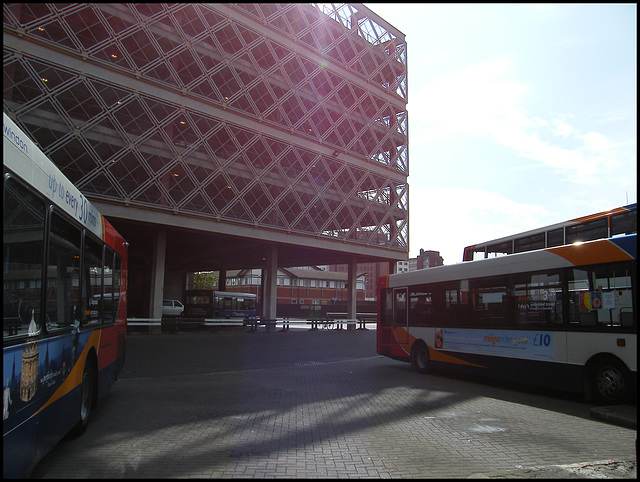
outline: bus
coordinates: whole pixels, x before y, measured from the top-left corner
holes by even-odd
[[[425,372],[435,369],[504,380],[585,394],[585,400],[596,400],[601,404],[618,404],[634,398],[637,379],[637,319],[634,312],[637,301],[637,235],[633,234],[486,259],[388,275],[378,278],[377,353],[410,363],[416,371]]]
[[[189,318],[199,318],[223,320],[243,320],[247,322],[254,322],[257,317],[256,308],[257,294],[209,290],[195,289],[186,291],[186,299],[184,317]]]
[[[465,247],[463,254],[463,261],[470,261],[478,259],[522,252],[574,243],[612,237],[617,235],[637,233],[637,202],[628,205],[536,229]]]
[[[23,477],[67,434],[81,435],[86,429],[92,409],[109,391],[124,363],[126,334],[127,243],[97,210],[4,112],[3,119],[3,393],[3,477]]]

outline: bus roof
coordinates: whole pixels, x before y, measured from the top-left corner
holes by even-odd
[[[31,184],[39,191],[64,211],[102,239],[104,233],[103,218],[99,212],[73,184],[24,132],[3,111],[3,164],[14,173]]]
[[[637,234],[631,234],[562,246],[518,253],[506,256],[476,260],[389,275],[389,287],[403,286],[413,284],[470,279],[504,274],[533,271],[542,271],[557,268],[637,259]]]

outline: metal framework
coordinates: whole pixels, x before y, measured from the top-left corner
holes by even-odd
[[[387,249],[391,258],[405,259],[408,248],[408,166],[407,65],[405,36],[361,4],[4,4],[3,9],[3,108],[92,201],[207,220],[279,231],[300,239],[310,236],[336,240],[335,250],[346,243]]]

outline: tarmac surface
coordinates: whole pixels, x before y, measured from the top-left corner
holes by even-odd
[[[636,406],[594,408],[573,395],[508,384],[411,371],[409,365],[375,354],[375,330],[332,330],[247,333],[239,329],[219,333],[200,332],[152,335],[136,334],[128,336],[125,368],[111,391],[93,413],[89,427],[82,437],[64,439],[30,474],[30,478],[583,478],[636,478]]]

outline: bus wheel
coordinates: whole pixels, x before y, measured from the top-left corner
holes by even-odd
[[[591,379],[593,391],[598,404],[616,404],[626,401],[630,392],[630,379],[627,368],[618,360],[612,358],[601,361],[593,367]]]
[[[80,420],[72,430],[71,435],[74,436],[79,436],[84,433],[88,425],[90,416],[94,402],[95,377],[93,367],[93,363],[87,358],[84,369],[82,382],[81,395]]]
[[[429,358],[428,349],[426,345],[422,342],[418,342],[413,345],[411,353],[411,361],[412,367],[416,370],[421,373],[427,373],[429,369]]]

